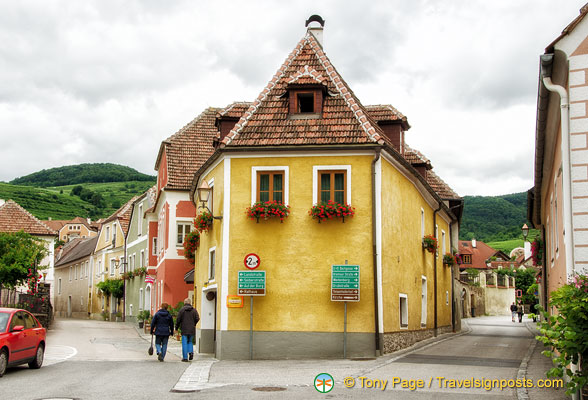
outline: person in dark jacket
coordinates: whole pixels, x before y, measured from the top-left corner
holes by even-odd
[[[179,312],[176,321],[176,330],[181,330],[182,338],[182,354],[183,356],[182,361],[187,362],[193,359],[193,340],[195,333],[195,327],[199,320],[200,319],[197,310],[192,307],[192,301],[189,297],[184,300],[184,305]]]
[[[151,335],[156,334],[156,341],[155,339],[157,353],[159,362],[163,362],[165,358],[169,336],[173,335],[174,330],[173,319],[172,315],[168,311],[168,304],[162,302],[161,309],[157,311],[152,320],[151,325]]]

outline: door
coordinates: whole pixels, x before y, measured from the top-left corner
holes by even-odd
[[[216,307],[217,303],[216,294],[217,294],[215,290],[203,291],[200,327],[199,353],[215,353],[216,349]]]
[[[25,322],[24,315],[20,311],[13,314],[9,330],[10,333],[7,339],[10,349],[9,361],[14,361],[30,357],[30,349],[26,349],[29,347],[25,333]],[[15,331],[16,327],[22,327],[22,330]]]
[[[71,318],[72,314],[72,300],[71,296],[68,297],[67,310],[67,317],[70,318]]]

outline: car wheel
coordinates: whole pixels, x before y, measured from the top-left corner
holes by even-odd
[[[44,346],[40,343],[37,349],[36,354],[36,355],[33,361],[29,362],[29,367],[33,369],[37,369],[41,368],[43,362],[44,356]]]
[[[6,350],[2,350],[0,353],[0,377],[2,377],[5,373],[7,368],[8,360],[8,355]]]

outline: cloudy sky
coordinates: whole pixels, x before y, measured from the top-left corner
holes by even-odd
[[[327,55],[363,104],[392,104],[407,116],[412,127],[406,134],[407,143],[429,157],[437,173],[461,195],[497,195],[529,190],[533,183],[534,137],[539,58],[547,46],[577,14],[584,1],[524,0],[448,0],[294,1],[118,1],[0,0],[0,181],[7,181],[43,169],[87,162],[112,162],[130,166],[144,173],[154,174],[154,164],[160,143],[209,106],[222,107],[234,101],[253,101],[306,31],[303,23],[311,14],[319,14],[325,19],[324,46]]]

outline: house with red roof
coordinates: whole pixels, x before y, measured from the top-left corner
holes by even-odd
[[[324,21],[316,15],[307,20],[308,30],[253,103],[236,103],[222,110],[207,109],[193,123],[162,143],[158,158],[159,197],[154,211],[158,216],[158,282],[164,268],[161,300],[176,299],[165,281],[170,269],[182,273],[190,267],[182,260],[181,238],[186,232],[180,218],[196,211],[200,234],[193,277],[196,306],[202,318],[197,331],[197,351],[214,353],[218,359],[334,357],[359,357],[390,352],[436,334],[455,330],[452,283],[459,269],[443,265],[443,254],[456,247],[463,200],[433,171],[430,160],[406,144],[405,135],[410,126],[406,117],[390,105],[364,106],[327,57],[322,42]],[[424,236],[436,237],[437,249],[426,250]],[[189,209],[183,195],[187,191],[193,203]],[[183,174],[192,170],[192,180]],[[344,329],[348,345],[343,346]]]
[[[51,284],[51,300],[53,303],[54,297],[54,246],[58,235],[57,231],[51,228],[38,219],[14,201],[10,200],[5,201],[0,198],[0,232],[12,233],[22,231],[43,240],[47,250],[47,254],[41,263],[40,267],[44,267],[46,275],[44,279],[46,283]]]
[[[71,220],[49,220],[43,221],[45,224],[54,230],[58,231],[59,235],[59,240],[63,242],[67,242],[76,238],[88,238],[98,236],[97,228],[93,225],[89,219],[85,219],[81,217],[76,217]]]
[[[507,254],[500,250],[496,250],[485,243],[474,239],[470,241],[459,240],[458,254],[459,254],[461,258],[460,270],[464,270],[470,268],[481,270],[494,269],[505,266],[509,267],[515,264],[510,262],[510,258]]]

